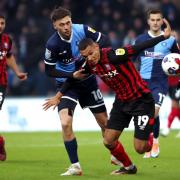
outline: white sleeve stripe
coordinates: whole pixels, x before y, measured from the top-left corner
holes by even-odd
[[[44,60],[44,63],[50,65],[56,65],[56,63],[50,63]]]
[[[96,42],[98,42],[99,41],[101,37],[101,34],[100,31],[97,39]]]

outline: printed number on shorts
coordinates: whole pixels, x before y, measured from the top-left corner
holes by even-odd
[[[103,98],[102,94],[98,88],[96,91],[92,91],[91,93],[93,94],[95,101],[101,100]]]
[[[175,96],[177,99],[180,98],[180,89],[176,89],[175,94]]]
[[[159,102],[161,105],[165,97],[165,95],[161,93],[158,93],[159,97]]]
[[[0,103],[3,99],[3,93],[0,92]]]
[[[149,121],[149,117],[146,115],[142,115],[144,116],[138,116],[138,125],[141,130],[144,130],[146,125],[147,125],[148,121]]]

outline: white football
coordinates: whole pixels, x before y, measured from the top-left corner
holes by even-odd
[[[175,53],[171,53],[167,55],[163,58],[162,63],[162,68],[166,75],[167,74],[169,76],[173,76],[180,75],[180,54]]]

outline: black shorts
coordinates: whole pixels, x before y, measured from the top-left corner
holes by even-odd
[[[177,86],[169,86],[168,92],[169,96],[172,100],[179,101],[180,101],[180,92],[178,91],[177,90]]]
[[[73,88],[69,89],[62,97],[60,102],[58,106],[58,111],[59,111],[66,108],[70,109],[74,111],[75,108],[78,102],[82,108],[88,108],[90,109],[92,113],[98,113],[105,112],[106,110],[106,109],[101,91],[99,89],[95,77],[91,77],[86,80],[79,83],[73,85]],[[60,84],[57,89],[58,91],[61,87],[61,86]]]
[[[2,86],[0,86],[0,111],[1,109],[5,98],[6,88],[7,87]]]
[[[110,113],[110,119],[108,120],[107,127],[109,129],[111,129],[123,131],[123,129],[128,127],[131,120],[133,117],[135,127],[135,131],[134,136],[139,139],[143,140],[147,140],[149,137],[149,135],[152,131],[153,126],[154,122],[155,104],[155,102],[152,96],[152,94],[148,93],[149,94],[144,94],[142,97],[130,102],[124,102],[120,101],[116,98],[114,104],[113,102],[113,107]]]

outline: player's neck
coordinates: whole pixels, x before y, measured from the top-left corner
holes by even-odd
[[[57,31],[58,34],[62,40],[67,42],[71,42],[72,38],[72,31],[70,37],[64,37]]]
[[[150,36],[155,37],[159,36],[163,34],[163,31],[159,30],[160,31],[155,31],[149,30],[148,33]]]

